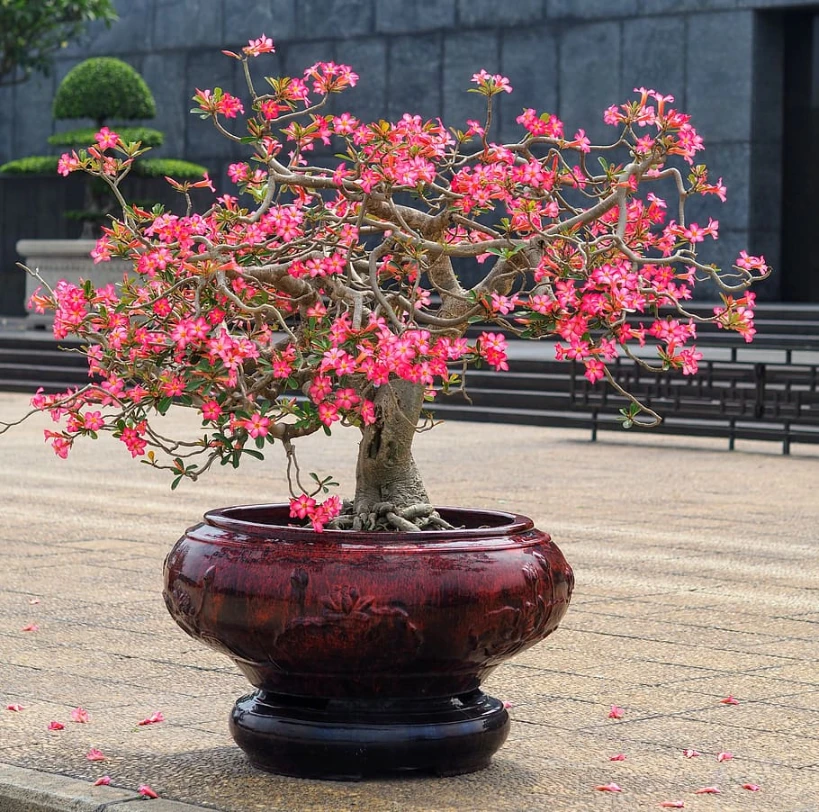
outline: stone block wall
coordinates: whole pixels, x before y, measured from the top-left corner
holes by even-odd
[[[180,156],[208,165],[226,190],[225,167],[243,154],[189,111],[194,87],[241,88],[238,64],[220,53],[221,48],[235,48],[264,32],[276,41],[277,55],[256,61],[268,75],[281,71],[298,73],[317,60],[333,59],[351,64],[362,77],[358,87],[333,100],[331,110],[348,109],[364,118],[396,117],[407,111],[443,117],[448,125],[459,125],[481,113],[481,97],[466,93],[471,75],[482,67],[508,75],[516,92],[501,102],[496,130],[505,140],[519,137],[515,118],[524,106],[558,113],[570,134],[582,126],[594,140],[612,135],[602,121],[602,110],[642,85],[673,94],[681,108],[691,113],[708,146],[704,158],[730,188],[727,206],[692,205],[692,218],[719,217],[722,237],[709,256],[718,262],[732,262],[740,248],[763,250],[775,264],[778,257],[777,190],[782,134],[755,105],[756,93],[767,93],[768,105],[781,104],[782,53],[775,20],[778,9],[816,5],[806,0],[516,0],[504,4],[493,0],[116,0],[121,20],[110,29],[94,28],[85,42],[71,44],[58,58],[56,76],[0,90],[0,161],[43,151],[45,139],[56,128],[76,125],[51,121],[50,106],[56,84],[74,64],[91,55],[115,55],[141,71],[156,97],[159,113],[154,125],[166,131],[167,143],[158,154]],[[777,298],[775,281],[762,294],[762,298]]]

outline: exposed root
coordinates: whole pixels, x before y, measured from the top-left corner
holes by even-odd
[[[393,503],[383,502],[370,505],[355,505],[351,502],[345,501],[342,513],[325,527],[329,529],[341,529],[359,531],[397,531],[414,532],[428,530],[454,529],[452,525],[445,521],[438,513],[433,506],[427,503],[420,503],[399,509]]]

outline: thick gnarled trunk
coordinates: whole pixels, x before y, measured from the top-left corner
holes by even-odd
[[[418,504],[428,504],[428,497],[412,455],[412,444],[423,405],[424,389],[422,385],[400,380],[394,380],[380,388],[375,396],[376,422],[363,428],[356,471],[356,490],[354,508],[356,514],[369,513],[379,505],[388,504],[397,512]]]

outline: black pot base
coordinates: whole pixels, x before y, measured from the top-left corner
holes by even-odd
[[[410,775],[414,773],[449,776],[473,772],[488,767],[492,755],[501,747],[509,733],[510,718],[502,702],[479,691],[451,698],[400,700],[317,700],[258,691],[237,700],[230,718],[230,732],[253,766],[265,771],[297,777],[332,780],[361,780],[368,777]]]

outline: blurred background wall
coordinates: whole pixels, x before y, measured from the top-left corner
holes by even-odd
[[[522,132],[514,120],[524,106],[559,114],[569,135],[582,126],[594,141],[611,138],[613,130],[602,123],[602,111],[643,85],[674,95],[679,108],[690,113],[707,146],[703,156],[714,178],[722,176],[728,188],[728,204],[693,201],[689,220],[720,219],[720,241],[707,247],[707,260],[728,266],[743,248],[766,257],[778,273],[758,290],[760,300],[819,302],[819,254],[811,244],[819,228],[819,210],[813,192],[819,180],[819,3],[775,0],[329,0],[115,0],[120,20],[109,29],[93,26],[85,41],[70,44],[58,57],[55,76],[0,90],[0,161],[43,152],[46,137],[56,130],[49,107],[57,84],[71,67],[90,55],[114,55],[140,70],[157,99],[158,115],[153,124],[166,132],[166,145],[157,153],[183,157],[209,166],[220,192],[231,190],[224,168],[244,155],[190,111],[193,88],[242,89],[238,63],[220,54],[221,48],[237,48],[263,32],[274,39],[278,53],[255,60],[260,75],[296,74],[320,59],[348,63],[362,76],[358,87],[334,98],[331,113],[346,110],[366,119],[395,118],[407,111],[442,117],[446,125],[463,127],[466,119],[481,117],[482,97],[466,93],[471,75],[481,68],[508,76],[516,92],[503,99],[494,137],[517,140]],[[20,212],[13,196],[0,190],[0,229],[6,245],[23,236],[51,237],[60,212]],[[0,263],[0,313],[21,312],[19,273],[5,250]]]

